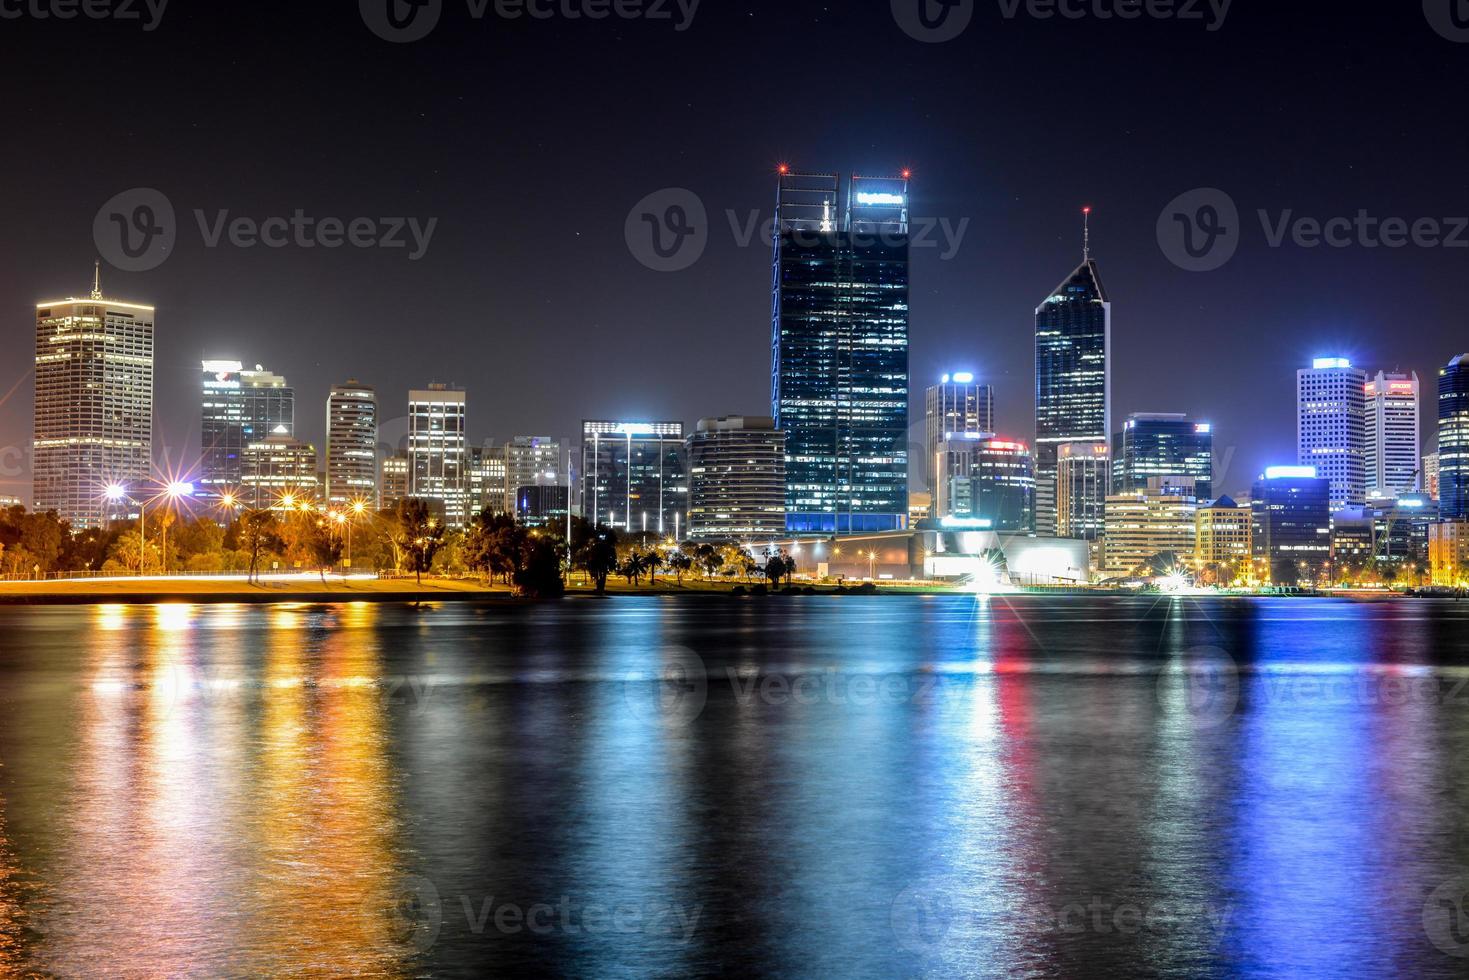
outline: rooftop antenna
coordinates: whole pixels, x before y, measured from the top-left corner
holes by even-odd
[[[102,299],[102,293],[100,287],[100,260],[96,260],[94,267],[94,283],[91,295],[92,300],[98,300]]]
[[[1089,232],[1089,219],[1092,208],[1088,206],[1083,207],[1084,223],[1084,262],[1090,261]]]

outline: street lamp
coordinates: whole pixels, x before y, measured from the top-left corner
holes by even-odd
[[[146,551],[146,535],[145,514],[146,502],[132,499],[129,494],[127,486],[120,484],[111,484],[106,487],[104,492],[107,500],[115,505],[122,502],[136,503],[139,507],[139,568],[138,573],[140,577],[144,574]]]
[[[173,506],[180,498],[192,496],[194,489],[193,484],[181,481],[171,481],[165,488],[162,495],[166,502],[166,507],[171,511]],[[167,524],[163,523],[162,537],[161,561],[163,574],[166,576],[168,572],[167,561]]]

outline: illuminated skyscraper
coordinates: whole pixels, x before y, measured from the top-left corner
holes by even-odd
[[[1366,373],[1343,358],[1315,358],[1312,368],[1297,371],[1298,401],[1298,465],[1315,468],[1320,478],[1331,480],[1331,512],[1364,505],[1366,482]]]
[[[682,422],[646,422],[588,421],[583,422],[582,451],[582,516],[594,524],[603,524],[628,533],[652,532],[681,538],[688,526],[687,511],[689,488]]]
[[[377,507],[377,403],[374,389],[350,379],[346,384],[332,386],[327,403],[327,444],[326,475],[328,500],[334,505],[361,500],[371,507]]]
[[[906,524],[908,501],[908,387],[909,293],[908,174],[892,179],[852,177],[848,183],[846,208],[840,208],[840,178],[835,175],[795,175],[783,170],[779,182],[773,280],[772,349],[772,416],[787,435],[787,531],[796,534],[864,533],[898,529]]]
[[[973,373],[944,374],[939,384],[928,388],[925,394],[926,457],[925,462],[926,485],[930,493],[936,493],[937,454],[947,436],[994,432],[994,392],[991,386],[976,383]]]
[[[202,364],[201,450],[198,482],[201,493],[212,495],[236,491],[242,484],[244,451],[249,446],[280,434],[294,435],[294,392],[285,379],[257,365],[254,370],[245,370],[238,360],[204,360]]]
[[[1420,421],[1420,388],[1417,374],[1390,373],[1379,371],[1374,379],[1367,383],[1365,395],[1366,402],[1365,487],[1367,492],[1388,496],[1417,491],[1420,487],[1421,444]]]
[[[936,455],[938,493],[935,499],[934,514],[939,520],[975,522],[980,526],[998,531],[1028,532],[1033,528],[1035,487],[1032,455],[1025,444],[984,434],[955,434],[947,438]]]
[[[1262,560],[1268,581],[1287,586],[1312,582],[1320,577],[1331,555],[1331,481],[1318,475],[1312,466],[1280,466],[1269,468],[1255,483],[1252,493],[1252,540],[1255,557]]]
[[[1186,476],[1195,479],[1195,497],[1203,502],[1213,498],[1213,437],[1211,423],[1195,421],[1185,414],[1165,413],[1136,413],[1129,416],[1121,431],[1114,436],[1113,449],[1114,466],[1113,493],[1123,493],[1146,488],[1153,477]]]
[[[785,533],[786,435],[775,428],[773,419],[766,417],[728,417],[701,419],[688,439],[690,494],[688,538],[736,540],[772,539]]]
[[[1036,309],[1036,532],[1042,536],[1054,536],[1057,530],[1056,491],[1058,447],[1065,443],[1099,442],[1107,446],[1111,429],[1110,376],[1111,305],[1095,261],[1090,257],[1089,236],[1084,244],[1084,260]]]
[[[462,528],[468,519],[468,454],[466,440],[466,399],[464,391],[441,384],[431,384],[427,389],[409,391],[409,496],[442,505],[446,525],[451,528]]]
[[[150,476],[153,403],[154,307],[102,298],[99,271],[89,297],[65,299],[36,304],[33,495],[35,511],[54,510],[77,529],[100,527],[109,517],[103,491],[113,483],[140,493]]]
[[[287,510],[297,502],[315,500],[318,489],[318,458],[315,448],[292,437],[282,424],[274,433],[249,443],[240,455],[239,501],[246,507]]]
[[[1057,495],[1057,537],[1095,541],[1102,535],[1105,525],[1105,504],[1112,487],[1111,458],[1105,442],[1062,443],[1058,448]]]
[[[1438,381],[1438,461],[1440,513],[1444,521],[1469,521],[1469,352],[1453,358],[1441,372]]]
[[[568,463],[564,443],[549,436],[516,436],[504,446],[505,477],[504,482],[505,512],[513,514],[518,511],[522,488],[552,487],[566,484],[565,469]]]

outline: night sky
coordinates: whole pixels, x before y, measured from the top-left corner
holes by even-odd
[[[1256,213],[1448,219],[1469,214],[1469,130],[1464,123],[1469,47],[1436,34],[1420,4],[1238,0],[1217,32],[1198,21],[1004,18],[996,0],[978,3],[967,31],[948,43],[918,43],[900,29],[887,2],[704,0],[687,31],[668,20],[471,19],[464,0],[448,0],[436,31],[419,43],[389,44],[370,33],[355,2],[173,0],[153,32],[136,21],[0,19],[0,108],[5,122],[0,307],[8,311],[0,444],[25,447],[30,437],[34,303],[90,287],[94,217],[107,199],[136,186],[160,189],[178,213],[177,244],[163,265],[143,273],[102,269],[106,294],[158,305],[156,452],[176,462],[198,453],[198,360],[231,356],[284,373],[297,388],[298,435],[322,446],[327,385],[353,376],[377,387],[385,421],[404,415],[407,390],[437,379],[467,387],[471,437],[499,441],[520,433],[574,437],[582,417],[675,418],[769,413],[770,250],[757,237],[742,248],[726,214],[770,216],[778,162],[806,170],[884,174],[911,166],[914,216],[969,222],[957,255],[914,249],[911,326],[912,423],[921,423],[922,388],[944,370],[972,369],[996,385],[1002,432],[1032,438],[1033,308],[1081,259],[1080,206],[1093,204],[1093,247],[1114,304],[1114,422],[1133,411],[1188,411],[1215,422],[1220,491],[1240,492],[1266,463],[1294,461],[1294,371],[1315,355],[1340,352],[1367,367],[1417,369],[1430,393],[1438,366],[1469,347],[1464,288],[1469,248],[1269,247]],[[410,262],[407,249],[205,248],[193,211],[215,215],[438,219],[426,256]],[[1154,229],[1167,202],[1197,186],[1225,189],[1243,216],[1240,252],[1218,272],[1186,273],[1163,255]],[[630,208],[669,186],[695,191],[710,215],[708,250],[689,270],[661,274],[638,264],[623,238]],[[29,467],[9,466],[0,490],[29,496]],[[1427,395],[1424,439],[1432,446],[1432,395]]]

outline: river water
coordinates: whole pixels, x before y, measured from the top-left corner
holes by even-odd
[[[443,975],[692,976],[1464,976],[1469,938],[1469,602],[954,596],[930,597],[615,598],[542,604],[159,605],[0,609],[0,972],[74,976]]]

